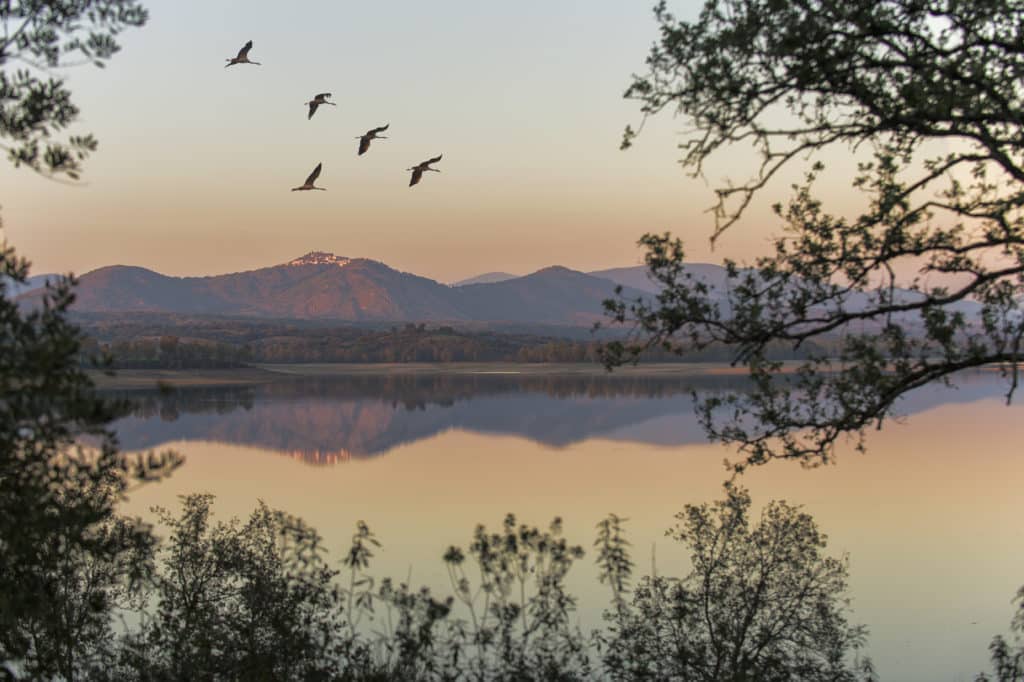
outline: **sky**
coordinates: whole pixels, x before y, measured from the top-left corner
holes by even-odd
[[[0,203],[6,239],[34,263],[33,272],[85,272],[105,265],[130,263],[173,275],[220,274],[274,265],[316,249],[382,261],[396,268],[448,282],[493,270],[524,274],[556,263],[583,271],[642,263],[637,241],[643,233],[670,231],[683,238],[692,261],[746,260],[763,252],[776,225],[768,213],[770,194],[751,208],[746,219],[711,248],[713,188],[727,177],[744,180],[758,159],[749,149],[730,150],[710,164],[705,178],[691,178],[677,163],[685,122],[668,114],[649,120],[631,150],[618,150],[623,128],[640,123],[639,105],[621,97],[633,73],[640,73],[658,29],[648,2],[617,0],[523,0],[512,4],[467,0],[373,3],[305,0],[288,4],[251,0],[148,0],[151,17],[146,27],[121,34],[123,49],[104,70],[80,67],[64,71],[82,113],[77,131],[93,132],[100,142],[79,186],[67,186],[0,163]],[[406,168],[439,153],[445,158],[418,186],[409,189]],[[389,137],[358,158],[356,135],[390,122]],[[291,192],[320,161],[323,192]],[[222,67],[249,38],[255,42],[249,57],[263,65]],[[307,122],[305,101],[327,90],[338,107],[323,107]],[[685,0],[676,9],[683,16],[696,14],[697,3]]]

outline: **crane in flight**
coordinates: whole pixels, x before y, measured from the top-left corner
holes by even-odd
[[[389,128],[389,124],[369,130],[363,135],[357,137],[360,141],[358,151],[358,155],[363,155],[369,148],[372,140],[377,139],[387,139],[387,137],[378,134],[385,131]]]
[[[322,162],[318,164],[309,175],[303,185],[294,188],[290,191],[319,190],[326,191],[326,188],[316,187],[313,185],[320,174],[322,166]]]
[[[320,105],[325,104],[336,106],[333,102],[326,101],[331,97],[331,93],[322,93],[315,95],[314,99],[306,103],[309,107],[307,120],[311,119]]]
[[[410,188],[418,183],[426,171],[440,172],[442,171],[430,167],[431,165],[440,161],[443,155],[439,155],[435,157],[422,162],[406,170],[412,171],[412,173],[409,184]]]
[[[225,67],[226,68],[232,65],[239,64],[248,64],[261,65],[260,63],[249,60],[248,55],[249,52],[253,46],[253,41],[249,40],[239,51],[236,57],[227,59],[228,63]]]

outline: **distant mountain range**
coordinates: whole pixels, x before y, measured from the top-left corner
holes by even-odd
[[[324,252],[312,252],[284,264],[244,272],[204,277],[172,277],[139,267],[115,265],[88,272],[80,277],[74,311],[86,313],[158,313],[353,322],[435,322],[544,325],[585,327],[604,319],[603,301],[614,296],[614,288],[621,285],[625,298],[650,298],[660,290],[644,265],[585,272],[554,265],[524,276],[493,271],[449,285],[394,269],[383,263],[365,258],[347,258]],[[719,300],[724,313],[728,314],[726,269],[718,265],[694,263],[686,266],[691,276],[708,284],[712,297]],[[42,295],[40,288],[49,275],[39,275],[19,291],[21,300],[30,304]],[[855,292],[843,304],[849,312],[870,307],[869,295]],[[979,313],[981,305],[972,301],[960,301],[948,307],[972,316]],[[920,298],[920,293],[897,289],[896,300],[907,302]],[[920,323],[915,313],[909,315],[907,322]]]
[[[456,287],[474,284],[487,284],[496,283],[519,277],[519,275],[503,272],[489,272],[452,283],[451,286]]]
[[[4,282],[9,291],[16,297],[44,287],[50,279],[55,279],[59,276],[55,274],[42,274],[29,277],[25,283],[17,283],[10,279],[5,277],[0,277]]]
[[[118,265],[100,268],[80,276],[74,309],[79,312],[146,312],[353,321],[405,321],[521,323],[563,325],[588,325],[603,318],[602,301],[612,296],[617,282],[555,265],[521,277],[492,273],[455,287],[398,270],[371,259],[341,257],[326,252],[313,252],[283,264],[240,273],[201,277],[172,277],[139,267]],[[42,292],[30,291],[20,298],[28,303],[38,299]],[[625,295],[636,297],[645,295],[645,291],[626,288]]]

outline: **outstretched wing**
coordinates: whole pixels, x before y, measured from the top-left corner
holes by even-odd
[[[247,58],[248,53],[251,49],[253,45],[252,40],[249,40],[239,51],[237,55],[236,59],[242,60]]]
[[[311,119],[318,107],[319,103],[315,101],[311,101],[309,104],[309,109],[308,113],[307,120]]]
[[[410,187],[416,185],[420,180],[424,172],[421,167],[418,166],[413,168],[411,177],[409,185]]]
[[[384,126],[372,129],[367,133],[370,135],[374,135],[385,131],[389,128],[389,124],[385,124]]]
[[[358,151],[358,155],[363,155],[368,149],[370,145],[371,141],[371,137],[369,135],[365,135],[360,138],[360,141]]]
[[[306,185],[312,185],[321,173],[322,163],[318,163],[318,164],[311,173],[308,177],[305,182]]]
[[[424,162],[424,165],[428,165],[433,164],[438,162],[442,159],[442,155],[438,155],[438,156],[430,159]]]

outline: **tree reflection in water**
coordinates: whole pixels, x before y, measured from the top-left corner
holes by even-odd
[[[129,451],[151,449],[172,441],[204,440],[246,445],[279,452],[315,465],[384,454],[395,448],[452,429],[523,437],[553,447],[563,447],[599,436],[650,444],[677,446],[707,442],[694,408],[693,393],[705,396],[745,390],[747,379],[733,374],[692,374],[672,376],[561,376],[438,374],[357,375],[285,380],[252,386],[197,387],[160,391],[120,391],[107,394],[131,401],[132,411],[115,424],[122,446]],[[907,414],[947,402],[963,402],[990,396],[998,379],[980,374],[964,377],[957,391],[921,391],[902,401],[902,411]]]
[[[691,393],[742,388],[743,378],[711,375],[665,378],[608,376],[564,377],[453,374],[432,376],[382,375],[300,379],[243,387],[207,387],[160,391],[124,391],[111,394],[131,401],[132,411],[114,425],[126,450],[145,450],[170,441],[203,440],[250,445],[287,454],[315,464],[383,454],[400,445],[425,438],[453,428],[521,436],[554,447],[562,447],[597,436],[604,436],[662,417],[673,416],[672,423],[627,438],[668,445],[703,442],[703,435],[694,415]]]

